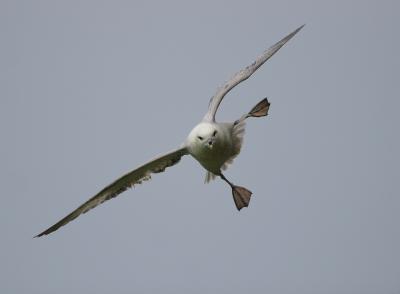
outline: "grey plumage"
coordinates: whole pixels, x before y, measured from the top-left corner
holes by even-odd
[[[208,110],[202,121],[191,132],[182,147],[158,157],[139,167],[116,180],[58,222],[35,237],[39,237],[45,235],[50,234],[71,221],[102,203],[117,196],[131,187],[144,181],[150,179],[152,173],[158,173],[163,172],[166,168],[177,164],[184,155],[189,154],[197,160],[207,171],[206,183],[217,175],[231,186],[233,198],[238,210],[249,205],[250,198],[252,193],[244,187],[237,186],[232,183],[222,174],[221,169],[225,170],[227,167],[239,153],[242,145],[245,123],[245,119],[252,117],[258,117],[267,116],[270,104],[266,98],[259,102],[251,111],[232,123],[219,123],[215,122],[215,115],[220,104],[225,95],[237,85],[248,78],[263,64],[272,56],[304,26],[304,25],[294,31],[265,51],[250,65],[238,72],[221,87],[217,90],[216,94],[210,99]]]
[[[39,237],[53,232],[76,218],[80,215],[85,213],[104,202],[117,196],[123,192],[137,184],[139,184],[150,179],[152,173],[158,173],[163,172],[166,168],[174,165],[178,163],[183,155],[187,155],[187,149],[183,147],[156,158],[128,173],[118,179],[106,187],[98,193],[51,227],[34,237]]]
[[[304,27],[304,24],[272,46],[266,50],[250,65],[241,70],[235,74],[226,82],[218,89],[214,96],[210,99],[208,111],[202,120],[211,121],[215,121],[215,115],[220,104],[226,94],[236,86],[247,79],[261,66],[270,58],[285,44],[296,34]]]

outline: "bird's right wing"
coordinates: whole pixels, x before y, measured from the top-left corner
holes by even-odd
[[[304,25],[302,25],[294,31],[266,50],[250,65],[246,67],[238,72],[230,79],[226,83],[220,87],[210,101],[208,111],[202,120],[215,122],[215,115],[220,104],[226,94],[236,86],[243,81],[247,79],[260,67],[270,58],[285,44],[296,34],[302,29]]]
[[[38,237],[52,233],[84,213],[106,201],[117,196],[131,187],[151,178],[151,173],[158,173],[163,172],[166,168],[174,165],[179,162],[182,156],[188,154],[186,146],[158,157],[121,177],[111,184],[106,187],[86,202],[55,224],[35,237]]]

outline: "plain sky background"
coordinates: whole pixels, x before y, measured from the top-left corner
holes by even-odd
[[[0,230],[0,293],[8,293],[275,293],[400,294],[400,142],[399,138],[400,80],[399,1],[22,1],[0,0],[0,177],[1,181]],[[254,192],[249,208],[237,212],[228,186],[220,180],[204,185],[204,169],[190,157],[183,158],[180,164],[95,209],[49,236],[37,239],[32,237],[57,221],[119,176],[159,154],[179,146],[191,129],[204,115],[209,99],[219,85],[269,47],[303,23],[305,28],[249,79],[233,90],[224,100],[217,116],[219,120],[235,120],[266,95],[271,102],[270,117],[248,121],[243,151],[225,175],[235,183],[247,187]]]

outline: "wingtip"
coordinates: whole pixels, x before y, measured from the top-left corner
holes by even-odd
[[[296,29],[291,33],[289,34],[290,38],[297,34],[306,24],[304,24],[302,25]]]
[[[275,53],[277,51],[285,44],[297,34],[305,25],[305,24],[302,25],[290,33],[274,45],[269,49],[273,48],[273,53]],[[272,53],[271,57],[273,55]]]
[[[50,230],[54,227],[50,227],[50,228],[34,236],[33,238],[39,238],[43,236],[47,235],[53,232],[55,230]]]
[[[43,231],[42,233],[40,233],[36,235],[32,238],[35,238],[33,239],[38,238],[42,236],[45,235]]]

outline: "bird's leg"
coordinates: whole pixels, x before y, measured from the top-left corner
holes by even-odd
[[[265,98],[262,100],[249,111],[250,112],[242,116],[239,120],[235,121],[235,125],[249,117],[260,117],[267,116],[270,104],[267,98]]]
[[[245,188],[240,186],[237,186],[232,183],[221,173],[219,175],[223,180],[229,184],[232,189],[232,195],[236,206],[238,210],[240,210],[244,207],[247,207],[249,204],[252,193],[252,192]]]

